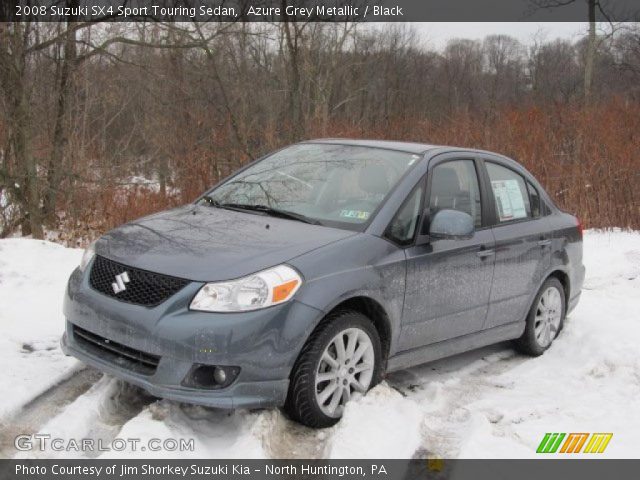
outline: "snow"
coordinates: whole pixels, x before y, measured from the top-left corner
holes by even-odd
[[[0,242],[0,323],[2,331],[0,338],[0,365],[4,366],[0,374],[0,391],[12,394],[0,396],[0,418],[39,394],[64,377],[70,375],[78,362],[62,355],[59,346],[60,335],[64,328],[64,318],[62,314],[62,299],[68,277],[79,262],[83,250],[69,249],[49,242],[24,239],[5,239]]]
[[[62,355],[57,343],[65,325],[60,306],[67,278],[79,261],[82,251],[42,241],[19,239],[0,240],[0,323],[4,335],[0,339],[0,389],[8,394],[0,396],[0,449],[20,457],[116,457],[253,458],[519,458],[536,457],[535,449],[546,432],[614,432],[603,458],[636,458],[640,437],[640,409],[636,408],[640,392],[640,321],[640,232],[585,232],[585,260],[587,275],[580,303],[567,319],[562,334],[542,357],[531,358],[515,353],[507,342],[392,374],[365,397],[348,404],[342,421],[328,430],[311,430],[291,422],[278,409],[223,411],[156,399],[114,378],[101,375]],[[195,451],[186,452],[146,451],[130,448],[79,453],[74,451],[14,452],[9,446],[15,433],[46,433],[66,440],[90,438],[109,446],[114,439],[138,438],[143,446],[150,438],[194,440]],[[38,402],[32,399],[45,392]]]
[[[351,404],[347,404],[343,418],[332,436],[329,458],[373,459],[388,458],[410,458],[420,445],[421,441],[420,432],[420,426],[422,415],[418,404],[414,402],[407,402],[401,394],[385,385],[374,387],[364,398]],[[368,439],[375,439],[374,443]]]

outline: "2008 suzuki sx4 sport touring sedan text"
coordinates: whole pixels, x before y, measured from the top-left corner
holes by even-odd
[[[347,402],[376,385],[385,373],[512,338],[520,350],[531,355],[543,354],[562,328],[564,316],[578,303],[584,276],[581,226],[576,218],[559,210],[532,175],[513,160],[489,152],[411,143],[326,139],[292,145],[246,166],[191,204],[142,218],[110,231],[86,250],[79,267],[70,276],[64,304],[66,331],[61,341],[64,351],[101,370],[139,386],[160,397],[221,408],[283,406],[293,419],[313,427],[327,427],[338,421]]]

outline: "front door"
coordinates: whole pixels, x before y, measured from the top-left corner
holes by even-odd
[[[407,278],[400,350],[407,350],[476,332],[482,329],[487,312],[492,283],[494,263],[494,240],[491,228],[484,227],[481,192],[479,186],[476,162],[472,159],[453,159],[445,157],[439,160],[430,171],[427,205],[430,219],[439,209],[453,209],[462,211],[474,217],[476,229],[473,238],[466,240],[433,240],[429,244],[409,247],[406,251],[407,265]]]

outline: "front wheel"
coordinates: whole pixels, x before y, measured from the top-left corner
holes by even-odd
[[[517,348],[524,353],[534,356],[540,355],[547,350],[562,328],[566,307],[564,288],[558,279],[550,276],[545,282],[540,289],[535,299],[527,318],[525,330],[521,338],[516,341]]]
[[[381,377],[381,345],[379,336],[371,321],[361,313],[350,311],[339,311],[326,318],[307,341],[292,371],[290,385],[285,409],[292,419],[310,427],[321,428],[333,425],[339,420],[343,413],[345,404],[350,400],[364,394],[379,382]]]

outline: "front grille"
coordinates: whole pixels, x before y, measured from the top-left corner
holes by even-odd
[[[151,272],[123,265],[100,256],[96,256],[91,270],[89,282],[92,288],[110,297],[133,304],[147,306],[156,306],[164,301],[188,284],[188,280]],[[117,282],[116,277],[126,271],[128,282],[120,284],[125,287],[116,293],[112,285]]]
[[[73,332],[75,341],[89,352],[121,367],[146,375],[150,375],[154,374],[159,363],[160,357],[152,354],[146,353],[110,340],[74,325]]]

